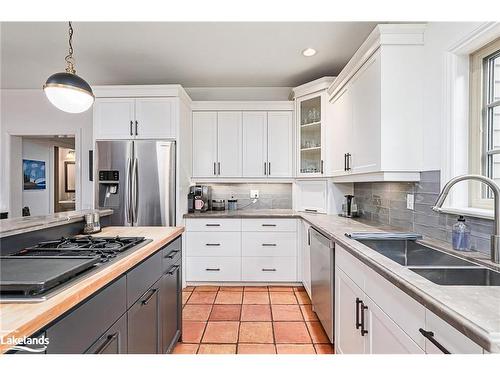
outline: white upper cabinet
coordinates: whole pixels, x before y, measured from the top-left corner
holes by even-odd
[[[292,108],[292,102],[277,102],[274,106],[278,109],[272,111],[254,110],[254,108],[265,108],[265,104],[258,104],[242,102],[219,104],[224,109],[228,108],[249,107],[249,111],[225,110],[214,110],[217,106],[217,102],[210,102],[202,104],[198,103],[194,105],[193,118],[193,178],[203,178],[246,179],[293,178],[294,150],[293,110],[279,110],[279,108]],[[206,111],[198,109],[198,107],[210,108]],[[266,105],[273,107],[270,103]]]
[[[270,177],[291,177],[293,174],[293,119],[292,112],[282,111],[268,113],[267,145],[268,161],[267,175]]]
[[[327,107],[327,95],[326,90],[333,81],[335,77],[324,77],[319,79],[294,88],[293,92],[296,103],[297,143],[297,176],[302,177],[317,177],[324,176],[329,166],[327,161],[328,151],[331,141],[328,134],[328,128],[331,122],[331,119],[326,111]]]
[[[334,177],[334,182],[379,181],[417,181],[422,167],[422,151],[423,133],[422,129],[423,75],[423,38],[425,25],[400,25],[378,25],[348,63],[328,89],[329,101],[327,112],[332,119],[327,142],[331,144],[325,159],[332,160],[326,174]]]
[[[199,177],[215,177],[217,174],[217,112],[194,112],[192,125],[193,127],[193,175]]]
[[[173,138],[175,137],[177,119],[178,103],[178,98],[97,98],[94,107],[94,139],[150,139]]]
[[[135,100],[127,98],[96,98],[94,105],[94,139],[128,139],[134,136],[135,132]]]
[[[267,174],[267,112],[256,111],[254,112],[243,112],[242,117],[242,121],[243,143],[242,147],[243,175],[246,177],[265,177]]]
[[[175,128],[174,128],[178,98],[141,98],[135,100],[135,112],[136,130],[135,134],[137,139],[148,139],[169,138],[175,136]]]
[[[242,177],[242,112],[218,112],[217,128],[217,142],[218,146],[217,171],[218,175],[222,177]]]

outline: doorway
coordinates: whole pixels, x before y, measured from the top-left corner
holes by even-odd
[[[11,202],[18,203],[12,206],[18,208],[12,211],[12,217],[23,216],[36,216],[75,210],[77,193],[76,168],[77,161],[74,135],[24,135],[11,137],[11,148],[10,152],[11,160]]]

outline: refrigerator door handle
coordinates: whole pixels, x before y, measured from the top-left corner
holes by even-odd
[[[132,187],[131,191],[132,199],[132,223],[136,225],[138,217],[138,167],[137,158],[134,158],[134,160],[132,166]]]
[[[132,224],[132,218],[131,205],[132,205],[131,198],[131,158],[127,158],[126,174],[125,179],[125,185],[126,183],[125,192],[125,219],[126,223],[131,224]]]

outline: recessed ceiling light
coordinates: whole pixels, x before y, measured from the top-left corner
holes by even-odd
[[[313,56],[318,52],[314,49],[312,48],[307,48],[303,50],[302,53],[304,56],[309,57]]]

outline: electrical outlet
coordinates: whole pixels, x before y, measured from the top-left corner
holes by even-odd
[[[407,194],[407,209],[412,210],[414,210],[414,195],[412,194]]]
[[[253,199],[258,199],[259,197],[259,190],[250,190],[250,198]]]

